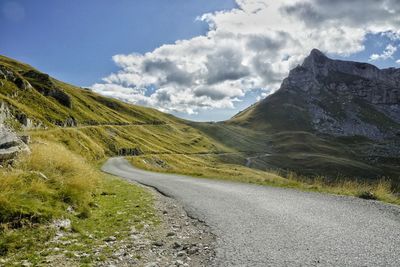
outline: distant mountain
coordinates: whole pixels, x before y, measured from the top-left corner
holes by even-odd
[[[301,65],[294,68],[283,82],[279,90],[243,111],[227,121],[216,124],[198,124],[198,128],[225,144],[251,154],[249,166],[260,169],[273,168],[290,170],[307,175],[323,175],[335,179],[339,176],[376,179],[378,177],[392,177],[400,185],[400,69],[391,68],[382,70],[370,64],[330,59],[318,50],[314,49]]]
[[[314,49],[301,65],[291,70],[289,75],[283,82],[279,90],[262,101],[235,116],[229,122],[231,123],[263,130],[279,131],[286,130],[301,130],[337,136],[362,136],[374,140],[381,140],[400,136],[400,69],[391,68],[382,70],[370,64],[330,59],[318,50]]]

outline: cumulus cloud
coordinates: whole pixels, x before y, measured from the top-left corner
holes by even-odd
[[[391,44],[387,45],[383,52],[380,54],[373,54],[371,55],[369,60],[372,61],[382,60],[386,60],[392,58],[393,58],[394,53],[397,51],[397,47]]]
[[[198,36],[188,40],[180,40],[173,44],[164,45],[150,52],[143,54],[115,55],[113,60],[121,70],[104,78],[102,82],[91,86],[94,91],[130,102],[155,107],[164,111],[194,113],[202,109],[233,108],[249,91],[261,89],[260,97],[264,97],[278,88],[283,78],[287,75],[289,70],[301,62],[313,47],[332,54],[347,55],[361,51],[367,34],[383,34],[391,40],[399,40],[400,34],[400,0],[356,0],[352,1],[342,0],[333,1],[329,0],[235,0],[239,8],[205,14],[197,19],[209,24],[209,31],[203,36]],[[396,47],[388,47],[379,55],[372,55],[371,60],[390,58],[394,54]]]
[[[397,62],[396,63],[400,65],[400,59],[399,59],[395,61]]]

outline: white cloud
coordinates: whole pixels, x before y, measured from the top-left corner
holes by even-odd
[[[400,59],[399,59],[395,61],[397,62],[396,63],[400,65]]]
[[[387,45],[383,52],[380,54],[373,54],[371,55],[369,60],[372,61],[382,60],[386,60],[392,58],[393,58],[394,53],[397,51],[397,47],[391,44]]]
[[[164,45],[146,54],[115,55],[113,61],[120,67],[120,71],[104,78],[102,82],[92,86],[93,90],[106,95],[116,97],[129,102],[151,106],[166,111],[193,113],[201,109],[232,108],[248,91],[260,88],[269,93],[277,89],[289,70],[301,62],[313,47],[326,52],[342,55],[347,55],[364,50],[363,43],[368,32],[385,34],[393,40],[399,36],[400,21],[398,15],[400,11],[399,0],[356,0],[352,1],[342,0],[335,1],[325,0],[236,0],[239,7],[235,9],[206,14],[197,19],[208,22],[210,29],[206,35],[178,41],[174,44]],[[394,55],[393,48],[388,47],[381,55],[371,56],[371,61]]]
[[[382,36],[386,36],[387,37],[392,41],[396,41],[400,40],[400,30],[396,31],[398,32],[394,31],[384,32],[383,31]]]

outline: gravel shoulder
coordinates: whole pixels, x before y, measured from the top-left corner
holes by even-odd
[[[210,232],[210,228],[203,222],[189,216],[180,204],[175,200],[162,194],[153,188],[145,187],[154,195],[157,215],[161,220],[160,224],[154,225],[146,225],[142,231],[132,229],[130,238],[117,242],[111,242],[112,246],[117,247],[114,257],[107,260],[97,266],[136,266],[153,267],[176,266],[212,266],[215,256],[214,248],[215,244],[215,236]],[[132,255],[136,255],[133,260]]]

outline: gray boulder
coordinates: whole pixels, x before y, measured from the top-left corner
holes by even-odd
[[[24,152],[29,152],[29,149],[26,143],[25,144],[21,138],[17,136],[17,134],[4,125],[5,124],[0,123],[0,161],[1,163],[14,159],[19,153]],[[25,138],[24,140],[29,140]]]

